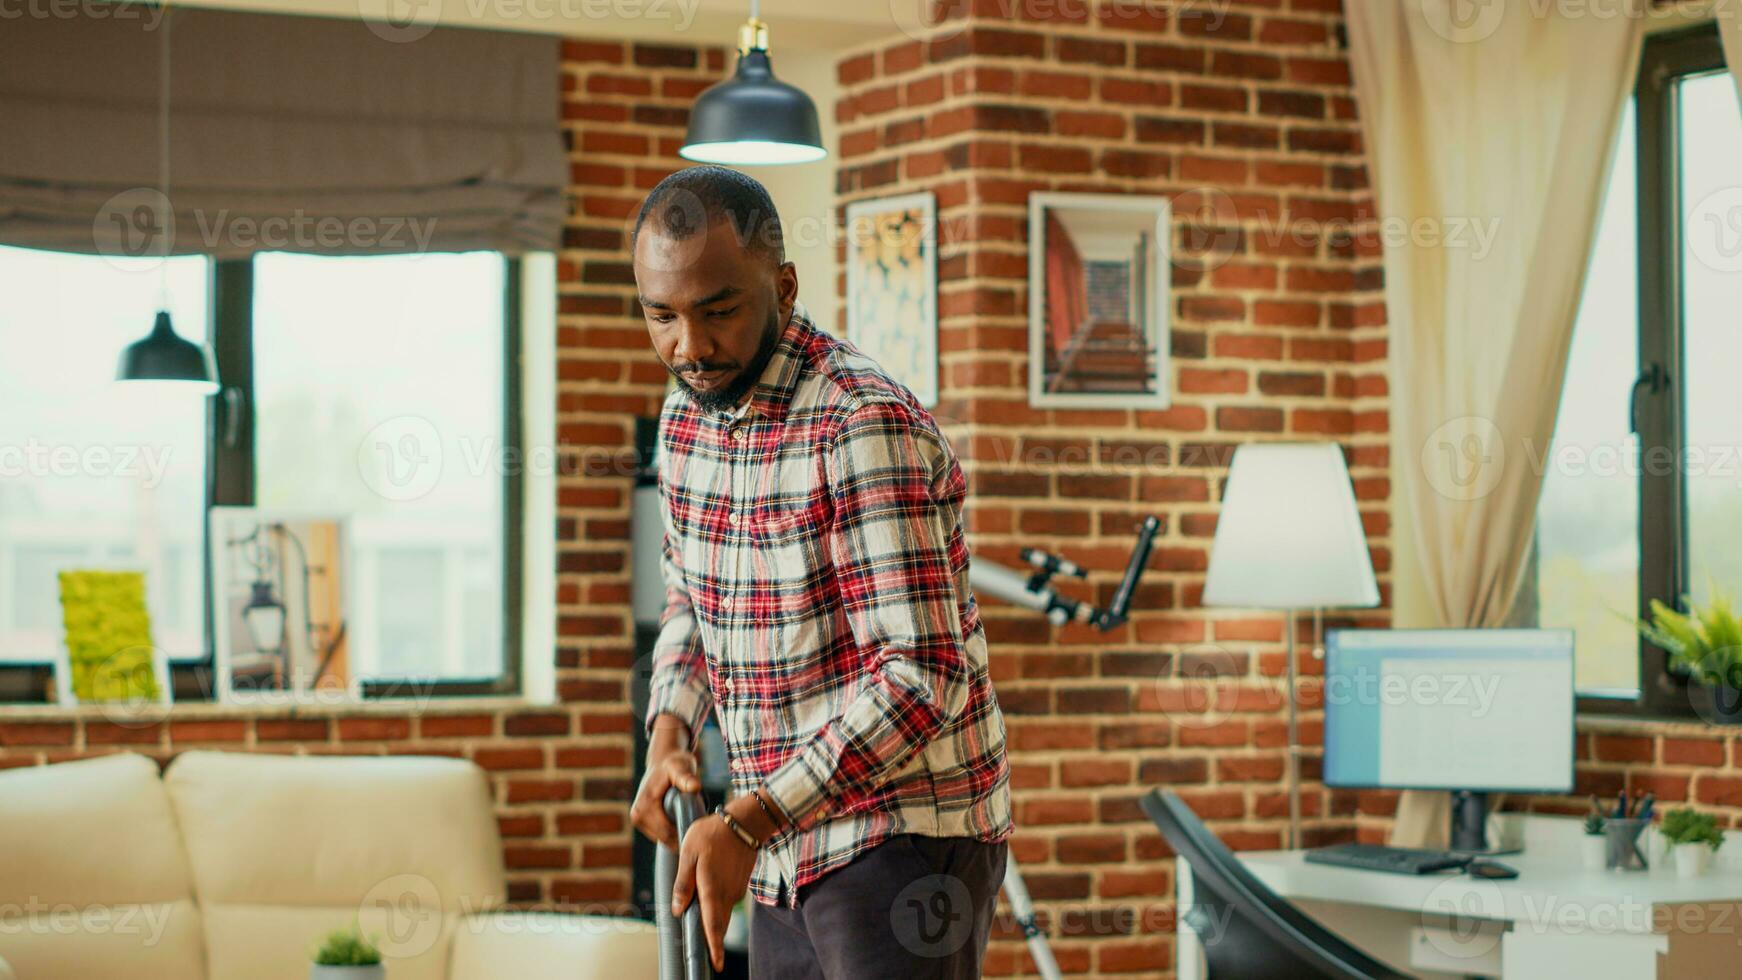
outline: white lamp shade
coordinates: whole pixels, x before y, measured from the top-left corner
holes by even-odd
[[[1377,606],[1379,598],[1364,532],[1342,451],[1334,444],[1248,444],[1235,451],[1218,521],[1203,599],[1203,605],[1282,609]]]

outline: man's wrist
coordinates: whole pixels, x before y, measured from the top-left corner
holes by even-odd
[[[736,822],[747,830],[760,843],[765,843],[778,834],[780,827],[768,815],[755,798],[755,791],[737,797],[723,807]]]
[[[673,714],[661,713],[655,717],[650,728],[649,739],[649,754],[672,749],[688,749],[691,743],[691,734],[689,726],[684,720]]]

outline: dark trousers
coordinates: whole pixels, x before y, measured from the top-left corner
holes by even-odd
[[[973,839],[900,835],[879,844],[849,864],[800,889],[797,907],[757,905],[752,914],[750,957],[752,980],[977,980],[1006,867],[1007,844],[987,844]]]

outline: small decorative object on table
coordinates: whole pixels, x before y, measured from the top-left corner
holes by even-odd
[[[1682,600],[1689,612],[1681,613],[1656,600],[1651,601],[1652,621],[1638,621],[1638,631],[1649,642],[1667,652],[1672,666],[1687,672],[1691,679],[1687,692],[1693,707],[1704,720],[1716,724],[1742,724],[1742,619],[1735,614],[1729,596],[1714,589],[1703,609],[1696,606],[1690,595]]]
[[[1585,835],[1581,840],[1582,865],[1591,870],[1601,870],[1605,867],[1608,848],[1606,830],[1606,820],[1599,811],[1594,796],[1592,802],[1592,809],[1585,819],[1584,826]]]
[[[386,975],[379,950],[371,940],[363,936],[359,927],[353,926],[331,931],[315,954],[309,980],[384,980]]]
[[[1697,877],[1705,873],[1713,854],[1722,846],[1724,839],[1714,816],[1685,807],[1668,811],[1663,818],[1661,831],[1670,845],[1678,877]]]

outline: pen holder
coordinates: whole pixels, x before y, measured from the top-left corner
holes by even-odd
[[[1610,818],[1604,827],[1607,840],[1606,868],[1612,870],[1637,871],[1646,869],[1645,858],[1638,845],[1638,839],[1643,831],[1650,823],[1649,819],[1629,818]]]

